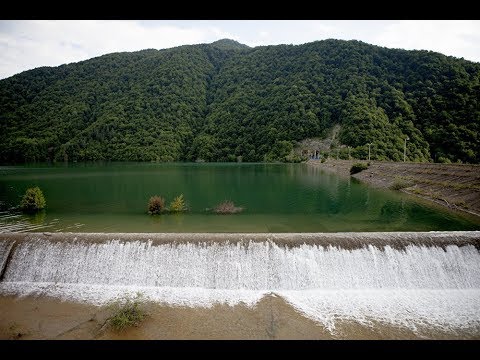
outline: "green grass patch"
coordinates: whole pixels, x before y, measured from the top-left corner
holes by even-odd
[[[143,307],[144,302],[141,294],[138,293],[134,298],[124,297],[109,304],[108,308],[112,311],[112,315],[108,319],[108,324],[111,329],[117,332],[119,332],[131,327],[138,327],[147,315]]]
[[[395,176],[393,184],[388,187],[393,190],[399,190],[401,189],[410,187],[414,185],[413,182],[403,178],[399,177],[396,177]]]

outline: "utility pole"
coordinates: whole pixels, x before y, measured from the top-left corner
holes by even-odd
[[[409,141],[409,137],[407,135],[404,142],[404,160],[402,161],[406,162],[406,143],[408,139]]]
[[[367,144],[369,148],[368,155],[368,161],[370,161],[370,147],[372,144],[373,143],[369,143]]]

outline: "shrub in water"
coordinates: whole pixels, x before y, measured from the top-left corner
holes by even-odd
[[[222,214],[231,214],[240,212],[244,209],[241,207],[236,207],[232,201],[224,201],[216,206],[213,210],[215,213]]]
[[[185,202],[183,198],[183,194],[182,194],[178,196],[170,203],[169,210],[172,212],[181,212],[186,210]]]
[[[148,212],[150,215],[161,214],[165,209],[165,201],[162,197],[155,195],[150,198],[148,204]]]
[[[39,187],[34,187],[32,188],[28,188],[21,201],[20,208],[25,212],[32,213],[36,212],[45,208],[46,202],[43,193]]]
[[[368,167],[368,165],[364,163],[357,163],[353,164],[350,170],[350,174],[352,175],[360,172],[367,169]]]

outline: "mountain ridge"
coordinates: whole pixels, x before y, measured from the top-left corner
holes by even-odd
[[[372,159],[381,160],[403,160],[404,138],[408,136],[407,158],[413,161],[451,161],[480,163],[478,133],[480,125],[480,64],[429,51],[390,49],[361,42],[330,39],[298,45],[272,45],[251,48],[228,38],[210,44],[186,45],[168,49],[112,53],[75,63],[32,69],[0,81],[0,163],[59,160],[192,161],[198,159],[211,161],[273,161],[291,161],[293,149],[298,141],[313,137],[324,137],[334,125],[341,125],[338,147],[341,156],[345,156],[348,145],[353,156],[365,158],[368,143],[373,143]]]

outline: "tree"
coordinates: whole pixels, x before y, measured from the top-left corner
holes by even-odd
[[[40,211],[46,207],[46,201],[44,197],[43,193],[39,187],[28,188],[25,193],[21,201],[20,208],[21,206],[22,211],[29,213],[34,213]]]

